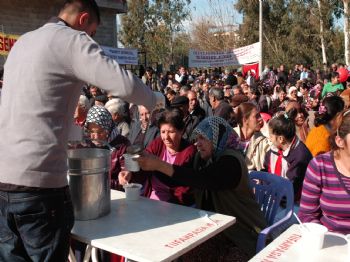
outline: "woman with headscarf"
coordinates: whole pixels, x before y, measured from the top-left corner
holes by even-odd
[[[296,87],[295,86],[291,86],[290,88],[289,86],[287,98],[291,101],[298,101],[298,91]]]
[[[124,166],[124,161],[121,157],[126,151],[126,147],[130,144],[127,138],[124,137],[118,133],[111,115],[105,107],[101,106],[94,106],[89,109],[87,114],[84,126],[85,132],[85,138],[86,142],[82,144],[77,145],[76,148],[80,148],[85,147],[107,149],[112,149],[111,154],[111,159],[110,166],[109,175],[111,179],[111,188],[121,190],[119,189],[123,189],[119,186],[118,179],[118,174],[121,170],[121,166]],[[82,259],[84,252],[86,245],[75,241],[73,245],[75,246],[76,251]]]
[[[101,106],[93,106],[88,112],[87,117],[85,123],[85,129],[88,136],[87,141],[87,147],[95,147],[107,149],[113,149],[111,153],[110,178],[111,176],[111,189],[121,189],[118,185],[118,175],[121,170],[121,166],[123,166],[122,160],[122,156],[126,151],[126,147],[130,145],[129,140],[123,136],[116,130],[114,122],[110,113],[105,107]]]
[[[264,217],[254,199],[254,196],[249,187],[249,183],[248,172],[244,157],[241,152],[237,150],[239,146],[237,135],[232,131],[232,127],[222,118],[213,116],[206,118],[198,125],[194,131],[194,135],[198,152],[195,157],[193,169],[169,164],[157,158],[149,156],[144,156],[138,159],[139,164],[143,170],[155,170],[159,171],[178,182],[196,188],[195,193],[196,207],[202,209],[229,215],[236,217],[237,221],[233,226],[224,231],[221,237],[220,246],[224,245],[229,251],[232,246],[232,242],[241,249],[249,256],[254,256],[257,238],[259,233],[266,225]],[[215,248],[204,256],[217,255],[217,243]]]

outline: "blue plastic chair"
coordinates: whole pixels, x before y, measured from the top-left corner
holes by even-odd
[[[261,231],[258,237],[256,251],[257,253],[263,249],[266,245],[266,241],[267,237],[275,232],[281,233],[289,223],[286,223],[291,219],[293,214],[294,196],[293,185],[289,180],[270,173],[259,171],[253,171],[249,173],[250,181],[250,185],[255,195],[256,200],[260,206],[268,225],[268,227]],[[283,218],[274,223],[276,214],[280,210],[281,202],[285,205],[284,215]]]

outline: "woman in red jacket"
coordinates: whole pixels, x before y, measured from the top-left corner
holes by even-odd
[[[173,164],[181,166],[191,166],[196,150],[194,145],[190,144],[183,139],[182,136],[185,126],[182,113],[176,109],[164,111],[158,119],[158,125],[160,132],[160,136],[153,140],[146,149],[147,152],[170,164]],[[159,172],[148,172],[142,171],[133,175],[131,181],[134,182],[138,182],[143,184],[143,195],[152,199],[186,205],[192,205],[195,203],[191,188],[160,175]],[[120,172],[119,177],[120,184],[124,184],[127,182],[124,178],[132,175],[131,172],[125,170]]]

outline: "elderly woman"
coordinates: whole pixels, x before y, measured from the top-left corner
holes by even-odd
[[[195,147],[182,138],[182,136],[185,126],[183,119],[183,115],[180,110],[176,109],[165,111],[159,116],[158,125],[161,136],[152,141],[146,149],[148,153],[171,165],[187,166],[192,165],[192,161],[195,153]],[[186,205],[192,205],[194,202],[193,193],[191,188],[175,181],[169,179],[165,179],[160,173],[156,173],[153,175],[149,172],[139,172],[137,175],[133,176],[133,181],[140,182],[144,185],[144,195],[152,199],[175,203]],[[122,171],[119,175],[121,184],[124,184],[130,180],[132,173],[128,171]]]
[[[87,146],[91,147],[95,147],[107,149],[113,148],[111,155],[110,175],[111,179],[111,188],[116,189],[121,189],[118,185],[118,174],[121,170],[121,168],[124,164],[121,159],[122,155],[126,152],[126,147],[130,145],[128,139],[121,135],[116,132],[114,123],[111,114],[107,110],[107,109],[101,106],[93,106],[88,112],[87,117],[85,123],[85,128],[89,138]]]
[[[245,155],[245,160],[249,171],[250,170],[254,170],[261,171],[264,167],[264,161],[266,153],[270,148],[268,139],[260,132],[261,127],[258,121],[260,117],[257,107],[253,104],[249,102],[246,102],[239,105],[236,110],[236,120],[239,125],[233,129],[238,135],[240,139],[240,145]]]
[[[324,154],[319,155],[312,159],[307,169],[303,185],[299,215],[300,219],[304,222],[312,222],[321,224],[325,226],[330,230],[344,234],[350,234],[350,215],[349,211],[350,203],[350,110],[338,114],[330,139],[331,143],[331,151]]]
[[[188,168],[174,164],[171,164],[158,158],[150,156],[144,156],[138,159],[139,164],[143,170],[159,171],[166,177],[171,178],[176,182],[190,186],[196,189],[195,196],[196,202],[196,206],[201,209],[216,212],[233,216],[237,218],[235,225],[225,230],[223,235],[225,246],[229,251],[230,245],[232,248],[232,242],[251,256],[255,255],[256,242],[260,230],[266,226],[264,217],[254,199],[254,196],[249,187],[248,172],[243,155],[237,150],[238,146],[238,139],[232,130],[231,126],[223,119],[219,117],[208,117],[201,122],[194,131],[198,153],[195,158],[193,168]],[[208,256],[215,256],[218,255],[217,250],[214,249],[212,253],[208,251]],[[211,261],[209,257],[207,257],[207,261]]]
[[[288,90],[288,96],[287,96],[290,101],[298,101],[299,103],[300,99],[298,96],[298,91],[296,87],[295,86],[291,86]]]
[[[122,100],[118,98],[115,98],[110,100],[105,104],[105,108],[109,111],[115,124],[116,128],[121,135],[125,137],[129,136],[130,128],[129,123],[130,121],[129,108],[127,103]]]

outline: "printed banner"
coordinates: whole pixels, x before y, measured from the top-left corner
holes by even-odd
[[[199,51],[191,49],[189,52],[189,67],[213,67],[232,66],[236,66],[251,63],[258,62],[260,57],[260,47],[259,43],[254,43],[254,44],[239,48],[226,51]]]
[[[0,55],[2,55],[4,56],[9,54],[9,52],[17,40],[20,36],[18,35],[5,34],[0,32]]]
[[[124,65],[138,65],[138,50],[136,49],[116,48],[109,47],[105,46],[101,46],[106,55],[116,60],[119,64]]]

